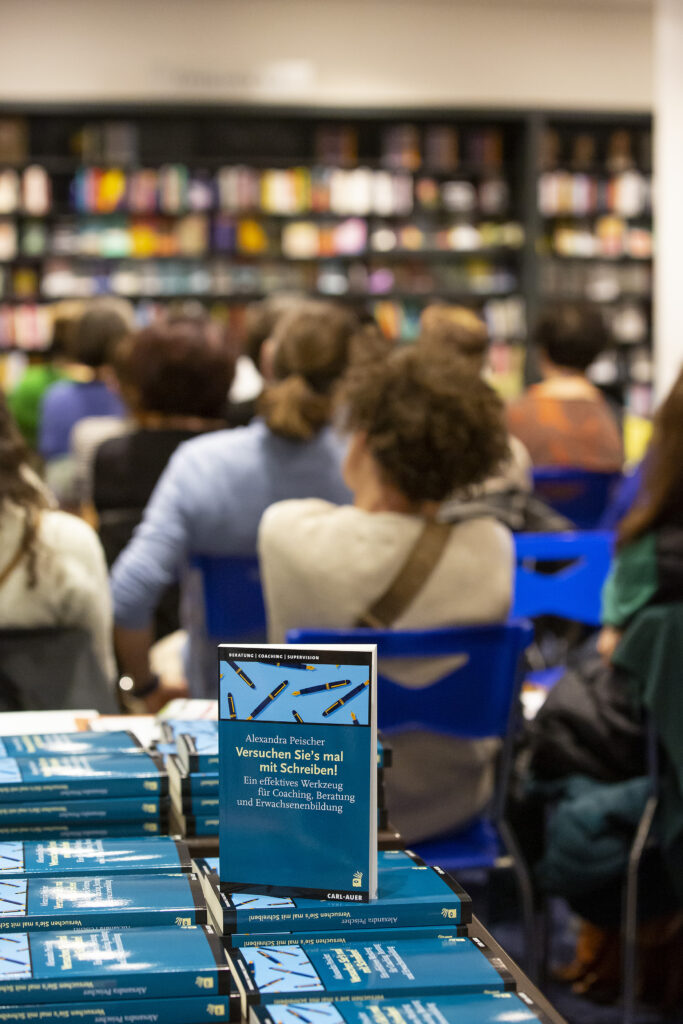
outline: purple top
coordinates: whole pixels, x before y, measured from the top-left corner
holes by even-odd
[[[77,422],[86,417],[99,416],[113,416],[124,417],[127,411],[120,398],[101,381],[96,380],[89,382],[61,381],[55,384],[46,392],[42,405],[38,447],[41,454],[48,459],[68,454],[71,430]]]

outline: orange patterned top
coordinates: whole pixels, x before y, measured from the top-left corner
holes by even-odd
[[[620,471],[623,461],[623,447],[617,423],[604,397],[587,379],[580,375],[552,378],[530,387],[523,396],[508,407],[507,416],[510,432],[524,443],[535,466],[561,465],[601,472]]]

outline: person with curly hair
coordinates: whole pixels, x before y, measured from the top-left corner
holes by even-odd
[[[112,615],[104,554],[95,532],[81,519],[49,507],[47,493],[27,465],[28,451],[11,416],[4,395],[0,395],[0,628],[77,627],[90,634],[93,653],[106,681],[113,685],[115,674],[112,640]]]
[[[270,642],[282,642],[288,629],[300,627],[329,628],[355,625],[387,589],[407,559],[427,521],[437,519],[442,501],[450,494],[486,479],[509,455],[501,400],[484,381],[450,354],[427,353],[419,346],[391,351],[384,359],[351,366],[340,399],[350,440],[344,466],[345,480],[353,494],[353,504],[338,507],[319,499],[280,502],[265,511],[258,536]],[[495,741],[466,741],[410,729],[391,738],[397,755],[386,786],[390,816],[408,842],[435,836],[465,823],[480,812],[492,794]],[[513,579],[512,537],[505,527],[487,515],[453,524],[441,557],[415,597],[391,625],[400,628],[424,628],[504,621],[510,608]],[[402,672],[392,666],[392,677],[405,686],[424,686],[444,674],[443,658],[440,664],[404,665]],[[434,779],[459,781],[446,800]]]

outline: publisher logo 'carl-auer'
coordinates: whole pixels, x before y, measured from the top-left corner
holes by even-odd
[[[358,888],[362,887],[363,872],[359,871],[355,871],[353,876],[352,885],[354,888]]]

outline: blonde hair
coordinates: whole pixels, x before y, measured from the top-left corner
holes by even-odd
[[[306,441],[314,437],[331,418],[334,393],[338,380],[346,370],[350,357],[353,337],[358,327],[358,321],[353,313],[329,303],[317,303],[296,308],[278,320],[273,336],[274,352],[273,359],[274,383],[266,388],[260,401],[260,410],[270,430],[288,439]]]
[[[424,347],[441,348],[471,362],[478,372],[482,371],[489,340],[488,333],[485,323],[476,313],[465,307],[443,304],[433,304],[426,307],[421,316],[419,344]]]

